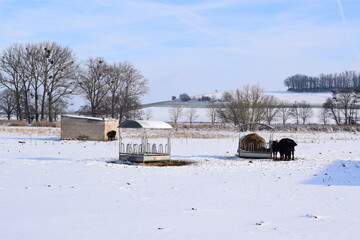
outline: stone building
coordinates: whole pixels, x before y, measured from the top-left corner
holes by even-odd
[[[116,131],[115,139],[118,139],[118,121],[113,119],[99,118],[81,116],[73,115],[61,115],[61,140],[68,140],[72,139],[83,140],[108,141],[110,140],[107,134],[111,131]]]

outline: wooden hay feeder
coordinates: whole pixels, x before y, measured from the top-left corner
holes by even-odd
[[[243,124],[239,126],[239,133],[240,131],[238,150],[238,156],[242,158],[253,158],[268,159],[272,159],[272,149],[273,135],[275,130],[272,126],[260,123],[246,123],[248,124]],[[262,135],[268,135],[268,141],[257,133],[254,132],[262,132]],[[249,134],[249,130],[252,131]]]
[[[119,131],[119,161],[143,162],[142,163],[146,162],[167,161],[171,160],[170,153],[171,155],[171,138],[170,140],[172,126],[167,123],[160,121],[142,121],[128,120],[118,125]],[[124,137],[131,132],[136,135],[131,136],[131,138]],[[128,129],[127,133],[125,133],[125,129]]]

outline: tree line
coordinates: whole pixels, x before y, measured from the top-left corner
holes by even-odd
[[[221,101],[213,102],[209,103],[207,111],[207,115],[213,124],[217,122],[224,123],[230,123],[236,126],[242,124],[252,122],[259,122],[268,124],[272,124],[276,121],[285,125],[291,120],[297,124],[307,124],[314,115],[313,105],[305,101],[300,101],[290,102],[280,100],[274,96],[265,94],[263,89],[256,85],[247,85],[233,92],[224,92]],[[360,91],[347,88],[332,92],[332,96],[327,99],[321,106],[315,106],[321,108],[319,119],[323,124],[328,124],[331,120],[338,125],[351,125],[359,123],[360,97]],[[181,117],[186,117],[187,121],[191,124],[199,117],[195,108],[190,108],[185,113],[181,105],[173,108],[169,109],[169,119],[176,124]]]
[[[309,76],[301,74],[297,74],[289,77],[284,80],[284,84],[288,89],[288,91],[299,92],[326,92],[337,91],[343,89],[360,89],[360,73],[353,71],[345,71],[341,73],[329,74],[321,74],[317,77]]]
[[[0,56],[0,107],[7,115],[9,119],[14,114],[18,120],[35,121],[45,120],[54,121],[58,115],[64,112],[69,105],[69,99],[75,95],[82,95],[87,103],[79,109],[79,113],[95,117],[113,117],[122,120],[135,117],[140,114],[139,108],[141,104],[140,99],[148,90],[148,82],[136,68],[128,62],[108,63],[102,58],[89,58],[83,66],[78,62],[73,51],[54,42],[41,42],[37,43],[15,44],[3,50]]]

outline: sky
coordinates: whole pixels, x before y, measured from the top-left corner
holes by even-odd
[[[266,91],[286,91],[283,81],[288,77],[297,73],[315,76],[324,73],[336,73],[348,70],[360,71],[360,1],[356,0],[184,0],[142,0],[138,1],[124,0],[0,0],[0,51],[16,43],[33,43],[45,41],[53,41],[72,50],[81,64],[90,58],[103,57],[108,63],[130,61],[149,81],[149,92],[141,99],[146,103],[168,100],[183,93],[194,95],[236,90],[247,84],[257,84]]]

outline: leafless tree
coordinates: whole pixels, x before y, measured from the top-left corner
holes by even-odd
[[[84,113],[89,112],[90,115],[94,117],[101,115],[100,107],[107,94],[109,90],[107,83],[108,66],[106,62],[105,62],[103,58],[89,58],[86,65],[86,69],[81,71],[77,81],[77,85],[87,101],[89,105],[83,106],[82,111]]]
[[[189,108],[185,113],[186,116],[191,126],[191,124],[200,116],[197,113],[196,109],[194,108]]]
[[[251,86],[247,85],[241,90],[237,90],[232,96],[229,101],[224,103],[219,111],[219,116],[223,122],[230,122],[236,125],[244,123],[253,122],[263,122],[265,119],[265,115],[268,98],[264,96],[264,91],[257,85]]]
[[[356,90],[348,89],[343,89],[339,91],[333,91],[332,97],[327,99],[323,106],[323,111],[330,112],[332,117],[337,125],[342,124],[355,124],[357,120],[357,116],[359,108],[360,96],[360,89],[354,89]]]
[[[3,50],[1,55],[0,62],[0,85],[8,89],[13,92],[15,97],[17,118],[19,120],[23,119],[22,103],[23,89],[23,78],[25,77],[23,72],[20,68],[22,57],[21,58],[22,47],[16,44]]]
[[[210,119],[212,124],[215,124],[217,118],[218,110],[217,105],[214,103],[210,103],[208,108],[207,110],[207,114]]]
[[[341,117],[339,104],[334,101],[333,99],[329,98],[328,98],[323,105],[323,111],[326,112],[330,112],[331,115],[333,119],[337,125],[341,124]]]
[[[289,109],[290,103],[286,101],[281,101],[279,105],[279,114],[282,121],[283,125],[285,125],[290,116],[290,107]]]
[[[152,117],[152,110],[151,109],[147,109],[144,113],[143,116],[144,114],[144,119],[146,120],[150,120]]]
[[[15,111],[16,107],[15,95],[14,94],[11,90],[7,89],[4,89],[4,90],[0,92],[0,109],[4,111],[6,113],[8,121],[9,119],[10,121],[12,113]]]
[[[47,103],[47,108],[49,121],[53,121],[54,116],[53,107],[58,101],[63,100],[72,95],[76,86],[75,82],[79,68],[79,66],[77,65],[75,57],[73,53],[69,48],[61,46],[54,42],[45,42],[39,45],[43,47],[43,52],[45,56],[42,71],[43,71],[42,82],[45,91]],[[41,119],[45,118],[44,117],[42,112]],[[43,102],[45,97],[43,96]]]
[[[0,68],[1,76],[1,84],[15,93],[16,99],[18,119],[22,119],[23,111],[28,122],[30,122],[34,110],[37,121],[39,118],[39,100],[41,97],[41,119],[44,120],[46,109],[50,122],[53,118],[53,113],[52,109],[54,104],[72,94],[73,88],[71,82],[75,79],[77,68],[74,55],[70,49],[62,47],[54,42],[43,42],[43,43],[20,45],[14,45],[4,50],[2,53]]]
[[[279,106],[280,100],[275,97],[276,96],[271,95],[268,95],[264,96],[264,107],[265,111],[264,118],[265,122],[270,125],[272,121],[276,119],[278,115],[280,109]]]
[[[313,111],[310,104],[305,101],[301,101],[299,105],[299,116],[302,121],[302,124],[305,124],[309,118],[313,116]]]
[[[176,124],[177,124],[177,123],[179,119],[182,116],[183,112],[182,114],[183,108],[180,106],[175,106],[177,107],[170,108],[169,111],[169,116],[170,120]]]
[[[120,91],[118,93],[119,103],[118,101],[119,113],[119,120],[122,121],[129,119],[138,117],[140,115],[141,97],[148,92],[148,80],[144,78],[140,71],[131,64],[126,62],[122,64],[123,81],[121,85]]]
[[[296,124],[299,124],[300,120],[299,102],[296,102],[296,101],[291,105],[290,112],[290,116],[291,116],[296,120]]]
[[[332,117],[332,113],[331,113],[330,109],[324,108],[322,108],[319,116],[320,122],[321,120],[323,124],[327,124],[329,119],[330,118]]]

